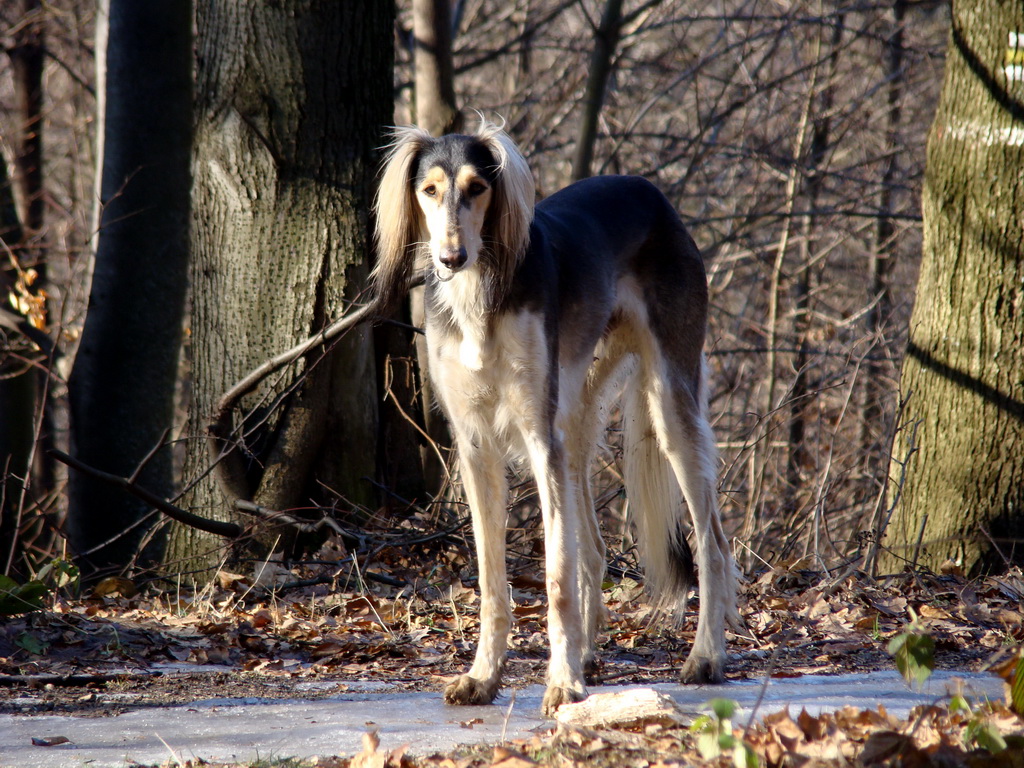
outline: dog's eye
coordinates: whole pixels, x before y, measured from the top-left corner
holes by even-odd
[[[487,190],[488,187],[484,184],[480,182],[474,182],[470,184],[468,190],[468,194],[470,197],[474,197],[478,196]]]
[[[432,185],[428,185],[422,189],[422,193],[427,196],[432,198],[437,195],[437,190],[436,186]]]

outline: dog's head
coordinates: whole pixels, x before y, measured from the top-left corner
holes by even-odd
[[[375,206],[378,259],[373,275],[376,291],[385,311],[392,308],[403,293],[420,247],[424,248],[437,279],[445,282],[483,262],[498,273],[490,277],[504,283],[526,250],[529,240],[529,227],[533,216],[534,188],[528,165],[509,136],[493,125],[483,122],[475,134],[434,137],[417,128],[398,128],[386,159]]]

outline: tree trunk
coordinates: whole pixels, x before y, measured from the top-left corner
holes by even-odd
[[[193,387],[188,434],[201,437],[214,402],[239,378],[266,359],[300,341],[342,314],[364,286],[370,260],[369,211],[383,129],[392,120],[392,4],[299,0],[239,4],[222,0],[201,4],[198,15],[196,133],[194,145],[192,359]],[[375,475],[377,392],[371,329],[363,325],[341,340],[326,358],[315,356],[298,369],[286,370],[242,402],[246,412],[239,426],[249,465],[247,486],[239,491],[261,505],[278,509],[306,506],[332,491],[352,503],[370,503],[375,497],[366,477]],[[227,498],[208,473],[209,461],[201,438],[189,442],[185,478],[198,480],[187,499],[194,512],[218,519],[234,517],[234,498]],[[174,529],[166,560],[206,569],[215,561],[216,542],[192,529]]]
[[[22,519],[22,504],[34,439],[36,380],[33,370],[21,359],[26,350],[20,339],[6,326],[0,329],[0,436],[0,574],[25,577],[27,569],[23,568],[19,535]],[[12,188],[8,178],[6,161],[0,156],[0,240],[17,245],[23,238]],[[6,297],[14,286],[15,276],[0,268],[0,296]]]
[[[20,288],[36,297],[45,297],[46,266],[43,233],[45,206],[43,183],[43,75],[45,32],[45,18],[41,0],[18,0],[13,5],[12,43],[6,51],[11,63],[14,103],[10,141],[13,163],[10,178],[5,163],[0,178],[0,236],[14,255],[15,265],[10,264],[6,254],[0,256],[0,300],[5,300],[19,280],[15,271],[34,270],[36,277],[31,289],[22,282]],[[29,361],[37,355],[13,333],[3,345],[5,353],[0,359],[0,573],[24,577],[34,569],[23,550],[24,514],[29,489],[34,480],[32,468],[38,456],[36,448],[37,420],[41,374]],[[35,315],[36,328],[45,324],[45,299],[41,298],[29,315]]]
[[[8,50],[13,72],[17,118],[20,124],[15,146],[13,181],[18,192],[17,203],[18,215],[27,240],[41,235],[45,207],[42,160],[43,154],[42,124],[43,74],[45,27],[41,0],[18,0],[14,5],[20,13],[14,34],[14,44]]]
[[[110,0],[102,145],[101,215],[88,312],[69,387],[72,421],[72,451],[79,460],[107,472],[130,476],[172,425],[187,280],[192,71],[191,0],[139,3],[134,0]],[[68,534],[86,572],[123,567],[130,563],[151,524],[140,524],[150,507],[120,490],[78,473],[70,473]],[[157,452],[139,475],[139,483],[160,495],[170,495],[173,487],[171,450]]]
[[[801,233],[799,245],[799,273],[793,281],[793,339],[796,350],[793,360],[794,379],[790,391],[789,453],[787,458],[783,508],[796,511],[799,505],[798,497],[804,488],[808,466],[813,466],[810,447],[806,444],[808,396],[811,386],[809,379],[811,360],[808,341],[811,331],[811,302],[813,291],[817,237],[815,216],[809,214],[801,217]],[[844,14],[836,13],[831,30],[821,29],[816,58],[821,60],[821,51],[828,49],[828,65],[819,64],[825,71],[820,93],[811,95],[811,127],[804,182],[805,206],[811,212],[818,208],[824,179],[827,174],[833,142],[831,127],[837,76],[845,26]]]
[[[583,112],[581,126],[572,166],[572,180],[577,181],[590,176],[598,123],[605,96],[607,82],[612,70],[612,62],[619,40],[622,24],[622,0],[607,0],[599,27],[594,30],[594,46],[591,57],[586,88],[583,100]]]
[[[923,203],[924,250],[901,387],[907,402],[904,435],[916,431],[917,454],[911,459],[902,496],[888,527],[882,569],[896,569],[907,561],[935,568],[950,558],[967,572],[1003,567],[1007,559],[1024,563],[1024,354],[1024,123],[1024,4],[999,0],[967,0],[954,3],[952,30],[943,89],[929,139]],[[889,474],[899,478],[898,462]]]
[[[414,63],[415,73],[415,108],[417,125],[435,136],[461,130],[461,116],[456,103],[453,72],[451,0],[413,0]]]
[[[892,0],[893,19],[890,33],[883,45],[882,55],[885,66],[887,107],[884,146],[886,151],[879,195],[879,213],[874,232],[875,250],[869,262],[870,298],[872,302],[866,318],[867,331],[872,338],[876,350],[867,361],[860,430],[867,474],[873,477],[879,475],[873,470],[885,461],[884,442],[890,431],[885,403],[892,388],[887,379],[887,366],[877,359],[885,352],[884,336],[892,315],[893,301],[889,287],[889,277],[898,254],[896,225],[894,217],[901,144],[900,139],[902,106],[904,97],[904,47],[903,32],[906,10],[906,0]]]

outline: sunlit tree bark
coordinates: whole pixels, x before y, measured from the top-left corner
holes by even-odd
[[[1024,560],[1024,332],[1024,4],[1002,0],[967,0],[954,3],[952,29],[943,89],[928,145],[927,170],[923,195],[924,251],[901,386],[907,405],[903,436],[916,435],[916,454],[911,459],[901,497],[883,542],[892,554],[883,561],[883,569],[911,561],[935,568],[950,558],[967,572]],[[898,478],[900,466],[894,465],[890,476]]]

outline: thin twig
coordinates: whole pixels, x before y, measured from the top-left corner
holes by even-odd
[[[252,515],[269,524],[287,526],[296,530],[301,533],[314,533],[324,528],[328,528],[340,536],[344,535],[344,531],[333,518],[325,514],[317,520],[313,521],[303,519],[284,511],[270,509],[249,501],[240,499],[235,501],[235,506],[238,510]]]
[[[274,591],[280,591],[334,583],[335,575],[290,581],[274,587]],[[370,581],[397,588],[405,588],[409,583],[390,576],[370,571],[362,571],[361,576]],[[339,565],[353,561],[351,557],[337,562]]]

